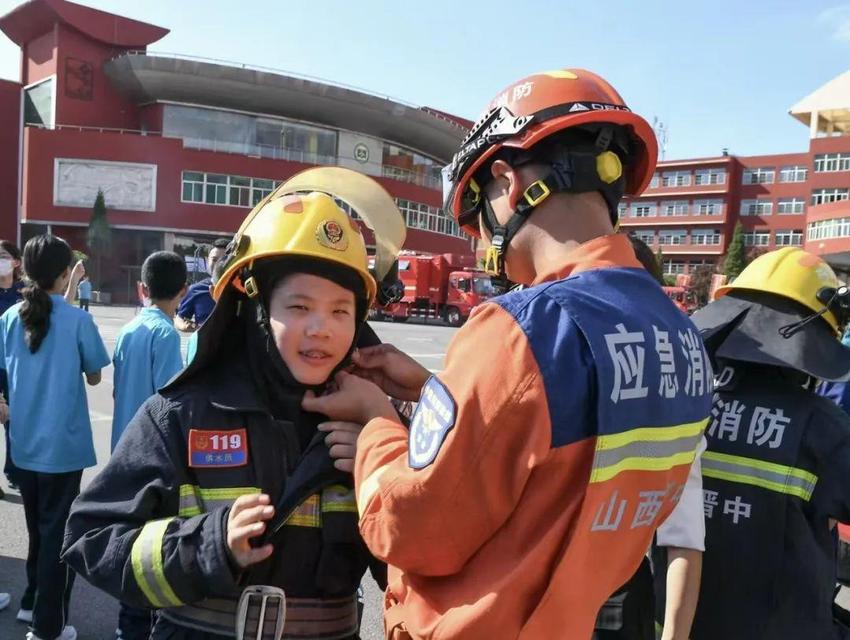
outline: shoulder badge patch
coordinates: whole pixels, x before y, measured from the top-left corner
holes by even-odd
[[[248,461],[248,445],[246,428],[232,430],[214,430],[190,429],[188,440],[189,468],[222,468],[244,466]]]
[[[432,376],[424,386],[420,400],[411,420],[409,440],[409,466],[414,469],[420,469],[428,466],[434,461],[446,436],[455,424],[457,409],[455,401],[449,391],[436,376]]]

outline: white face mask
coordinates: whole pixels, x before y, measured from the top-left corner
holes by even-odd
[[[13,272],[14,267],[11,259],[0,259],[0,277],[5,277],[11,275]]]

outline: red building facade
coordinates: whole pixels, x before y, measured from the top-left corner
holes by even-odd
[[[791,115],[810,127],[809,148],[807,152],[760,156],[734,156],[726,154],[711,158],[660,162],[650,186],[642,195],[621,204],[621,227],[639,237],[664,255],[664,272],[669,275],[690,272],[700,265],[717,265],[725,254],[737,223],[743,226],[745,245],[750,249],[765,251],[787,246],[800,246],[821,255],[840,272],[850,272],[850,111],[850,75],[850,71],[820,88],[791,109]]]
[[[191,247],[233,234],[250,208],[288,176],[315,165],[343,165],[374,176],[396,200],[409,228],[406,249],[439,253],[472,254],[472,243],[442,211],[439,172],[466,133],[466,121],[432,109],[418,107],[346,87],[242,65],[148,53],[146,47],[166,35],[168,30],[60,0],[31,0],[0,18],[0,30],[21,47],[21,83],[0,81],[0,237],[26,239],[48,230],[69,240],[75,248],[86,251],[86,233],[98,189],[104,192],[112,234],[113,256],[100,284],[117,301],[132,300],[140,263],[152,250],[177,248],[190,253]]]

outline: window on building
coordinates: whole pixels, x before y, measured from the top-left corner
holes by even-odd
[[[836,153],[832,154],[820,154],[815,156],[814,165],[815,172],[829,172],[850,171],[850,153]]]
[[[777,204],[777,208],[778,214],[783,215],[801,214],[805,212],[805,202],[803,198],[787,198],[783,199],[780,199]]]
[[[802,165],[796,165],[792,166],[786,166],[781,168],[779,181],[783,183],[800,182],[804,182],[807,178],[808,167]]]
[[[653,245],[655,241],[655,232],[651,230],[640,230],[634,231],[631,235],[649,245]]]
[[[664,245],[681,245],[686,243],[687,235],[686,231],[682,230],[664,230],[659,232],[659,244]]]
[[[776,246],[802,246],[802,230],[780,230],[775,232],[775,242]]]
[[[196,172],[184,171],[182,175],[182,201],[187,202],[196,202],[200,203],[204,202],[204,174]]]
[[[212,204],[228,204],[227,192],[228,182],[228,176],[217,174],[206,174],[206,180],[205,202]]]
[[[850,237],[850,218],[838,218],[810,223],[807,227],[807,237],[809,241],[836,238],[841,238]]]
[[[821,189],[813,190],[812,193],[811,204],[814,206],[831,202],[847,200],[849,190],[846,188],[833,188],[829,189]]]
[[[691,236],[691,243],[695,245],[710,246],[720,245],[722,236],[717,230],[704,230],[700,229],[692,231]]]
[[[631,213],[632,217],[652,217],[657,215],[656,210],[657,205],[654,203],[641,202],[631,204]]]
[[[51,128],[55,125],[54,120],[54,78],[50,78],[23,90],[24,124],[41,126]]]
[[[335,130],[312,126],[289,120],[236,113],[218,109],[166,104],[163,110],[163,136],[182,138],[185,147],[317,164],[335,164],[337,159],[337,134]]]
[[[691,183],[691,174],[687,171],[675,171],[671,172],[664,172],[662,176],[662,186],[667,187],[672,187],[689,186]]]
[[[770,241],[770,232],[744,232],[743,237],[745,246],[751,246],[764,247],[769,245]]]
[[[768,168],[756,168],[743,170],[743,184],[769,184],[774,182],[775,174],[775,170],[772,166]]]
[[[657,172],[655,173],[654,173],[650,183],[650,188],[656,188],[659,186],[660,182],[660,176]]]
[[[251,206],[254,206],[271,193],[280,183],[270,180],[265,179],[251,178]]]
[[[404,217],[409,228],[427,230],[463,238],[466,237],[456,224],[453,218],[446,216],[443,210],[437,207],[404,199],[395,199],[400,211]]]
[[[622,218],[626,216],[628,209],[628,204],[624,203],[625,202],[620,202],[618,205],[618,217],[622,219]]]
[[[740,216],[767,216],[772,214],[773,202],[766,200],[754,199],[752,200],[742,200],[741,203]]]
[[[663,273],[666,275],[673,275],[682,274],[685,272],[686,266],[685,262],[681,261],[665,260],[664,263]]]
[[[726,180],[726,169],[715,168],[713,169],[705,169],[696,171],[694,176],[695,180],[694,181],[695,185],[725,184]]]
[[[384,176],[438,189],[441,184],[441,173],[442,165],[435,160],[399,146],[387,143],[383,143],[383,167],[382,172]]]
[[[242,206],[244,207],[251,206],[250,199],[250,190],[251,179],[242,177],[230,176],[229,184],[230,190],[229,204],[235,206]]]
[[[689,201],[668,201],[663,203],[662,204],[662,216],[685,216],[689,214]]]
[[[723,201],[720,199],[711,199],[709,200],[698,200],[694,201],[692,214],[696,215],[722,215]]]
[[[272,180],[188,171],[182,171],[181,201],[209,204],[248,207],[254,206],[281,183]]]

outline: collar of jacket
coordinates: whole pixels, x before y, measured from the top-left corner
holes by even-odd
[[[210,377],[205,383],[209,392],[210,404],[218,409],[233,412],[252,412],[269,414],[269,411],[260,398],[254,384],[249,367],[244,358],[234,362],[230,361],[217,366],[211,373]]]
[[[630,241],[626,235],[621,233],[616,233],[598,237],[577,246],[569,255],[567,263],[554,266],[549,271],[540,273],[532,284],[535,285],[554,280],[560,280],[585,271],[594,269],[623,267],[632,268],[642,268],[641,264],[636,257]]]

